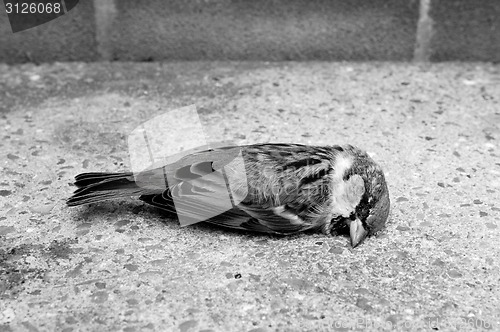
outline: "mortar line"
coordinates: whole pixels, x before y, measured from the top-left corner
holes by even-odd
[[[430,61],[431,53],[431,43],[432,37],[434,33],[433,26],[433,21],[429,14],[431,7],[431,0],[420,0],[419,5],[419,19],[417,24],[416,39],[415,47],[414,52],[413,61],[418,62],[426,62]]]
[[[111,42],[111,32],[117,12],[116,0],[93,0],[95,15],[96,36],[97,52],[100,60],[108,61],[113,59],[113,50]]]

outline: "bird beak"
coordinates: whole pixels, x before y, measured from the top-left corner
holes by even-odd
[[[353,248],[354,248],[362,242],[366,237],[368,233],[363,226],[361,220],[357,218],[353,221],[351,221],[350,226],[350,234],[351,244]]]

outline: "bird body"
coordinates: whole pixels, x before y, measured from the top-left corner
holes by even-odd
[[[137,173],[84,173],[76,176],[75,184],[78,188],[66,203],[71,206],[87,204],[120,197],[137,196],[146,203],[174,213],[190,220],[203,221],[227,227],[245,230],[287,235],[308,230],[317,230],[329,235],[349,230],[352,245],[357,246],[365,237],[375,233],[384,227],[388,216],[390,203],[387,185],[381,168],[363,151],[353,146],[311,146],[295,144],[253,144],[255,145],[222,147],[195,152],[176,161]]]

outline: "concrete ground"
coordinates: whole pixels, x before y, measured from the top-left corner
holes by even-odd
[[[0,65],[0,156],[0,331],[247,331],[376,331],[380,330],[437,331],[500,330],[500,249],[498,245],[500,217],[500,66],[484,64],[304,63],[183,63],[127,63],[26,65],[16,66]],[[347,238],[310,234],[284,238],[236,232],[201,224],[181,228],[178,222],[135,200],[123,200],[76,208],[66,208],[64,201],[73,192],[72,179],[77,173],[89,171],[116,171],[128,168],[127,135],[139,124],[165,111],[196,103],[209,136],[243,143],[276,141],[318,144],[355,144],[367,150],[384,168],[393,202],[387,230],[352,250]]]

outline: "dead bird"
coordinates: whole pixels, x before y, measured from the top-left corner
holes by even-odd
[[[75,176],[75,184],[78,188],[67,201],[67,205],[74,206],[93,203],[122,197],[137,196],[144,202],[197,222],[201,221],[236,229],[286,235],[311,230],[320,231],[326,234],[350,233],[351,246],[356,247],[366,238],[384,228],[390,209],[389,194],[383,171],[365,152],[351,145],[337,146],[311,146],[295,144],[252,144],[254,145],[220,147],[192,153],[174,162],[136,173],[85,173]]]

